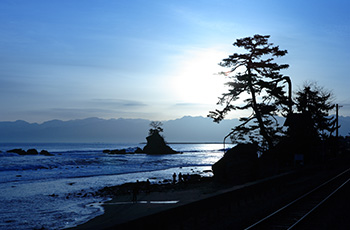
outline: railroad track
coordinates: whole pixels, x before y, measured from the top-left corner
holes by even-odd
[[[350,168],[341,173],[325,182],[312,190],[308,192],[274,212],[270,214],[244,229],[246,230],[251,229],[296,229],[300,223],[307,221],[307,217],[317,209],[321,205],[324,203],[347,183],[350,181]]]

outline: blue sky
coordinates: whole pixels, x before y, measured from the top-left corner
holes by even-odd
[[[335,98],[334,102],[343,106],[340,110],[340,115],[350,116],[350,76],[348,70],[350,63],[350,21],[348,1],[312,1],[297,0],[292,1],[271,0],[267,1],[225,0],[207,1],[115,0],[41,0],[1,0],[0,5],[0,102],[1,109],[0,121],[12,121],[20,119],[32,122],[41,122],[53,119],[69,120],[89,117],[112,118],[142,118],[154,120],[165,120],[179,118],[186,115],[197,116],[206,116],[209,111],[216,108],[217,99],[225,90],[223,83],[227,80],[215,74],[222,69],[216,64],[235,51],[232,44],[236,39],[256,34],[271,35],[270,41],[289,51],[286,56],[276,60],[280,63],[288,63],[290,68],[282,72],[291,77],[295,90],[306,81],[315,81],[321,86],[333,91]],[[233,113],[231,118],[241,115]]]

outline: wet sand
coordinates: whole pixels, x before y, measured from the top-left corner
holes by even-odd
[[[149,191],[142,188],[137,196],[137,202],[133,202],[132,188],[134,184],[123,185],[122,190],[120,186],[106,188],[102,193],[108,194],[110,195],[114,193],[112,200],[109,201],[102,205],[105,211],[103,215],[97,217],[84,224],[77,227],[74,229],[107,229],[117,225],[123,223],[170,209],[217,195],[242,186],[230,186],[217,183],[211,178],[202,178],[202,180],[197,182],[185,183],[155,185],[151,185]],[[95,206],[100,204],[91,204]]]

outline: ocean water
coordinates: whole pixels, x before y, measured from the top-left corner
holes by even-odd
[[[103,149],[126,149],[131,152],[138,147],[143,148],[144,144],[106,144],[102,143],[90,144],[68,144],[60,143],[50,144],[37,143],[29,144],[17,143],[15,144],[0,144],[0,229],[63,229],[81,224],[103,213],[103,209],[98,206],[89,204],[103,202],[103,198],[93,196],[94,192],[103,187],[117,185],[138,180],[143,181],[148,179],[153,183],[159,183],[166,179],[171,179],[173,173],[196,173],[205,176],[212,176],[211,166],[223,156],[223,144],[169,144],[174,150],[182,152],[182,154],[161,155],[131,154],[111,154],[103,153]],[[7,153],[6,151],[15,148],[26,150],[34,148],[40,151],[47,150],[55,156],[29,155],[22,156],[14,153]],[[232,147],[226,144],[226,148]]]

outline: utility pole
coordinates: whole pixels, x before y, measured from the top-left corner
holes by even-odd
[[[338,141],[338,134],[339,136],[338,128],[339,130],[338,121],[338,113],[339,107],[337,103],[336,106],[336,138]]]
[[[338,154],[339,150],[339,124],[338,119],[339,121],[338,115],[338,111],[340,107],[341,107],[343,106],[339,106],[337,103],[336,105],[336,154]]]
[[[338,106],[340,105],[336,104],[336,137],[338,140],[339,134],[339,126],[340,128],[339,123],[339,118],[337,117],[339,117],[338,113],[339,109],[340,108],[344,106]]]

